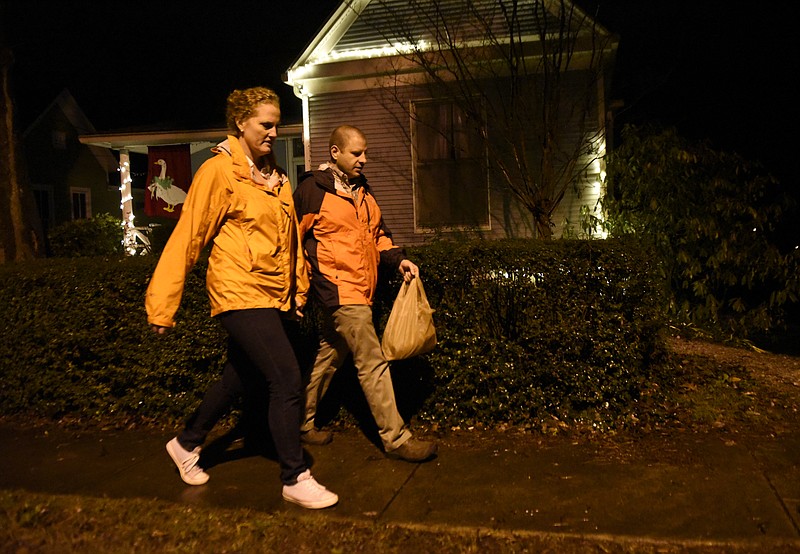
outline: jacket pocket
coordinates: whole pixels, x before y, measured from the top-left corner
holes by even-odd
[[[251,271],[272,274],[282,273],[281,267],[284,256],[284,251],[285,234],[287,225],[283,218],[270,217],[271,213],[260,213],[254,218],[250,218],[245,215],[242,219],[242,229],[249,259],[251,264]]]

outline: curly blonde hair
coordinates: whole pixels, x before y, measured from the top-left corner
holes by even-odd
[[[227,97],[226,122],[229,130],[238,137],[240,133],[237,122],[241,122],[253,116],[257,107],[262,104],[271,104],[280,109],[280,101],[278,95],[271,89],[264,87],[253,87],[242,90],[235,90]]]

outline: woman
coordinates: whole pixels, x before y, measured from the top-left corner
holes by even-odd
[[[281,322],[281,314],[300,312],[305,302],[309,282],[299,241],[291,188],[285,174],[274,163],[273,147],[280,118],[279,98],[272,90],[258,87],[232,92],[227,100],[227,125],[232,134],[214,149],[216,155],[199,168],[188,192],[180,218],[159,260],[145,296],[148,320],[154,332],[161,334],[175,325],[173,318],[178,308],[187,274],[208,242],[213,240],[207,271],[207,284],[212,316],[217,318],[229,335],[227,358],[222,380],[212,386],[180,435],[168,442],[166,448],[186,484],[203,485],[209,477],[198,464],[200,448],[212,428],[246,386],[263,376],[269,388],[268,421],[281,469],[283,498],[307,508],[324,508],[335,504],[339,497],[314,481],[304,460],[299,434],[302,400],[300,369]]]

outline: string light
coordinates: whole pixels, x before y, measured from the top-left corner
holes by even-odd
[[[127,152],[120,151],[121,157],[118,169],[121,183],[119,188],[121,197],[120,208],[122,212],[122,221],[123,235],[122,244],[123,250],[127,255],[132,256],[137,254],[137,233],[134,223],[132,186],[132,179],[130,171],[130,163],[127,157]]]

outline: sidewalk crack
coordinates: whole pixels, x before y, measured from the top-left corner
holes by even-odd
[[[408,476],[398,488],[396,489],[391,497],[375,518],[377,522],[377,520],[381,520],[386,512],[391,506],[400,493],[411,480],[420,466],[419,464],[415,464],[415,466]]]
[[[790,508],[786,503],[781,495],[767,474],[763,469],[762,466],[752,448],[748,447],[748,451],[766,482],[776,498],[785,514],[789,520],[797,535],[800,536],[800,528],[797,522],[793,516]]]

